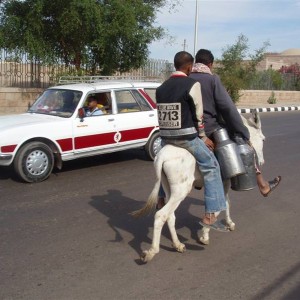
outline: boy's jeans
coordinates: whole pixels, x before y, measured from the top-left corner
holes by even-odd
[[[205,211],[207,213],[212,213],[225,210],[226,208],[226,203],[219,165],[213,153],[209,150],[205,144],[200,138],[196,137],[195,139],[189,140],[180,140],[162,139],[162,146],[169,144],[183,148],[187,149],[195,158],[200,171],[203,175],[204,183],[204,189]],[[159,196],[162,197],[165,195],[162,186],[159,192]]]

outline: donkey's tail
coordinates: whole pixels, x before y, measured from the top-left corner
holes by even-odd
[[[146,203],[145,204],[141,209],[131,212],[130,214],[135,217],[140,217],[145,215],[152,211],[155,207],[157,203],[159,190],[161,182],[161,177],[163,165],[164,160],[163,160],[162,156],[158,155],[155,160],[154,163],[155,170],[156,174],[156,181],[152,191],[151,192]]]

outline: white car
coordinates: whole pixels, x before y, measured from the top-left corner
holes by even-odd
[[[154,159],[160,148],[160,140],[155,99],[152,99],[156,89],[161,84],[156,82],[140,82],[101,80],[90,83],[81,83],[61,85],[49,88],[36,100],[26,114],[0,116],[0,166],[12,166],[21,179],[27,182],[38,182],[47,179],[55,166],[61,169],[63,161],[140,147],[144,147],[150,159]],[[96,97],[99,108],[104,112],[100,115],[86,117],[87,99],[90,95]]]

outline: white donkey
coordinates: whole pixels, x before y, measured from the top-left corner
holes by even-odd
[[[187,196],[190,192],[193,186],[203,187],[203,180],[195,161],[194,157],[185,149],[169,145],[165,145],[155,158],[154,165],[157,179],[153,189],[146,203],[143,208],[132,213],[132,215],[138,217],[144,215],[154,209],[156,205],[158,197],[158,193],[161,182],[166,194],[166,205],[155,214],[154,228],[152,244],[150,249],[142,252],[141,258],[143,262],[149,262],[159,251],[159,247],[162,227],[167,220],[172,240],[172,246],[179,252],[185,252],[185,245],[179,241],[175,227],[175,211],[179,205]],[[258,114],[255,110],[249,119],[242,118],[250,133],[250,140],[257,153],[259,165],[264,164],[263,151],[263,142],[265,138],[261,130],[261,122]],[[229,230],[235,230],[235,225],[230,216],[230,207],[228,194],[230,187],[230,179],[223,182],[227,205],[226,214],[226,222]],[[200,241],[204,244],[209,244],[209,233],[210,229],[203,227]]]

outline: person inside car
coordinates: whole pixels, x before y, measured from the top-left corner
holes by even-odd
[[[98,103],[96,98],[94,97],[96,96],[90,96],[87,101],[88,103],[88,108],[86,112],[86,116],[88,117],[91,116],[102,115],[103,113],[103,111],[98,107]]]

